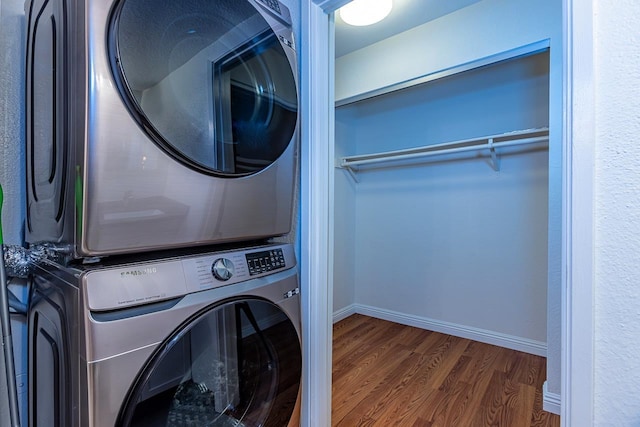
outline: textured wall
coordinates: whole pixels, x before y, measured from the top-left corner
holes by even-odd
[[[0,183],[4,191],[4,203],[2,211],[2,224],[5,243],[19,245],[22,241],[22,226],[24,211],[24,159],[23,128],[24,118],[22,101],[23,97],[23,43],[24,19],[23,2],[19,0],[1,0],[0,5]],[[3,353],[0,356],[0,426],[9,425],[7,396]]]
[[[18,244],[22,243],[22,222],[24,214],[24,162],[23,125],[24,121],[23,106],[23,45],[24,17],[23,2],[19,0],[3,0],[1,5],[0,18],[0,171],[0,179],[5,195],[2,222],[4,233],[5,243]]]
[[[638,393],[640,388],[640,107],[640,4],[637,0],[604,1],[594,0],[595,51],[596,125],[595,227],[595,365],[595,426],[640,426],[640,407]]]

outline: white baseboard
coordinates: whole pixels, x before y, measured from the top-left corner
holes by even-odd
[[[354,314],[356,314],[356,304],[352,304],[348,306],[334,312],[333,315],[333,323],[337,323],[337,322],[346,318]]]
[[[554,393],[549,392],[547,386],[547,381],[545,381],[543,385],[543,410],[560,416],[561,410],[561,398],[560,394]]]
[[[356,313],[415,327],[469,339],[540,356],[546,357],[547,353],[547,348],[546,343],[519,337],[453,323],[406,314],[359,304],[353,304],[334,313],[333,318],[335,322]]]

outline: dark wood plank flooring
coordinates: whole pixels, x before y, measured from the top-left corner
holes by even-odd
[[[486,344],[394,323],[361,315],[354,315],[334,324],[333,353],[332,426],[347,427],[373,426],[440,427],[465,426],[556,427],[560,425],[559,416],[542,411],[542,387],[546,373],[546,358]]]

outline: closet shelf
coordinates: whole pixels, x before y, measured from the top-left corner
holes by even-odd
[[[499,171],[499,158],[496,149],[500,148],[523,145],[548,143],[549,128],[534,128],[480,137],[406,149],[361,155],[343,157],[337,167],[347,170],[357,183],[357,173],[362,167],[371,168],[377,168],[386,167],[385,163],[409,160],[420,160],[428,157],[458,153],[470,151],[488,150],[491,158],[491,163],[494,170]]]

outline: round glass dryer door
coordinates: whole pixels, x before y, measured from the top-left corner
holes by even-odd
[[[124,101],[130,112],[144,130],[163,150],[182,163],[203,173],[222,176],[242,176],[259,172],[277,160],[292,141],[296,131],[298,101],[295,75],[295,53],[292,48],[291,30],[279,21],[269,18],[275,26],[271,27],[265,16],[248,0],[121,0],[112,13],[109,48],[113,73]]]
[[[286,315],[275,305],[261,299],[244,299],[221,304],[202,313],[170,337],[154,355],[136,381],[120,414],[118,426],[131,427],[189,426],[242,427],[272,426],[277,427],[287,426],[295,409],[300,386],[302,360],[299,340],[295,327]]]

